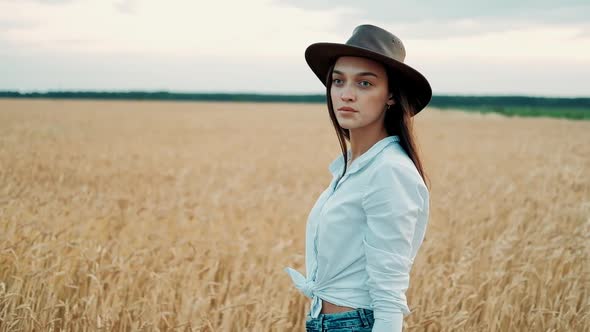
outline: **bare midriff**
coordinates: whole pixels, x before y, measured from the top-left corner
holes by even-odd
[[[325,314],[328,313],[333,313],[351,311],[356,309],[348,307],[342,306],[340,306],[336,305],[324,300],[322,300],[322,306],[321,313]]]

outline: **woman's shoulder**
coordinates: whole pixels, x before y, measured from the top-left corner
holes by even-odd
[[[400,185],[408,187],[417,187],[422,193],[422,195],[428,195],[428,191],[423,179],[412,160],[405,151],[399,144],[390,144],[379,154],[371,164],[368,170],[369,185],[375,185],[382,181],[392,180]]]
[[[421,177],[415,165],[412,160],[407,154],[400,144],[391,144],[384,148],[375,159],[370,168],[371,168],[373,172],[379,171],[390,170],[399,173],[415,180]]]

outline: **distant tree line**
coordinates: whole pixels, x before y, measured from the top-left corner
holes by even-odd
[[[185,93],[162,91],[149,92],[145,91],[107,92],[83,91],[66,91],[32,92],[23,93],[15,91],[0,91],[0,98],[29,98],[62,99],[135,100],[159,100],[182,101],[221,101],[244,102],[278,102],[301,103],[325,103],[325,95],[321,94],[293,95],[281,94],[226,93]],[[474,96],[434,95],[429,106],[445,108],[462,108],[477,107],[494,108],[517,107],[563,108],[590,109],[590,98],[567,98],[545,97],[515,96]]]
[[[586,108],[590,110],[590,98],[567,98],[545,97],[515,96],[440,96],[434,95],[430,105],[438,107],[458,107],[458,108],[479,106],[477,107],[524,107],[563,108]]]
[[[0,91],[0,98],[36,98],[59,99],[95,99],[118,100],[159,100],[182,101],[221,101],[244,102],[292,102],[309,103],[324,102],[324,95],[292,95],[270,94],[232,93],[185,93],[161,91],[152,92],[142,91],[114,92],[73,91],[36,92],[24,93],[9,91]]]

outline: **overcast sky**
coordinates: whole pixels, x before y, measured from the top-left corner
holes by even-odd
[[[556,96],[590,96],[590,1],[507,0],[487,1],[448,0],[444,1],[403,1],[241,0],[224,1],[174,0],[0,0],[0,90],[38,91],[57,90],[159,90],[199,92],[324,93],[323,86],[307,66],[304,57],[305,48],[316,41],[346,42],[355,26],[366,23],[380,26],[399,36],[406,47],[406,63],[423,73],[430,81],[434,94],[514,94]]]

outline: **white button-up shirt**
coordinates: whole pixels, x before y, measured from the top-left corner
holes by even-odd
[[[409,277],[412,264],[425,235],[429,213],[429,192],[416,168],[399,143],[399,136],[394,135],[382,139],[353,161],[339,181],[344,165],[343,155],[339,155],[328,167],[332,175],[332,182],[319,196],[307,219],[305,259],[307,277],[289,267],[284,268],[297,288],[312,300],[310,310],[311,317],[316,318],[321,312],[321,298],[336,305],[374,310],[375,323],[372,332],[401,331],[404,314],[410,314],[405,294],[409,286]],[[347,152],[350,160],[350,148]]]

